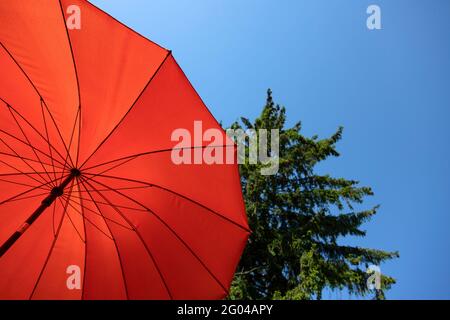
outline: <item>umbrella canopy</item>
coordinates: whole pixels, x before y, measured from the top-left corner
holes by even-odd
[[[236,148],[206,107],[169,51],[136,33],[88,2],[81,0],[1,0],[0,8],[0,299],[219,299],[226,295],[249,233],[236,161],[207,164],[195,157],[207,152],[236,159]],[[180,128],[196,137],[177,151],[198,160],[192,164],[178,164],[173,161],[173,152],[180,141],[172,141],[172,133]],[[220,137],[202,139],[202,132],[210,129],[220,130]],[[69,28],[67,22],[73,12],[81,18],[77,28]]]

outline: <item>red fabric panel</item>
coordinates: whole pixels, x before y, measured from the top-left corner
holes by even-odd
[[[175,129],[186,129],[193,139],[185,143],[184,155],[216,154],[224,161],[236,158],[235,147],[197,94],[181,69],[168,51],[132,31],[84,0],[1,0],[0,5],[0,182],[0,246],[18,230],[56,186],[61,185],[72,167],[83,164],[82,176],[73,181],[82,185],[64,189],[64,194],[33,223],[0,259],[0,299],[219,299],[226,295],[248,235],[248,229],[237,164],[195,164],[175,165],[171,156],[171,149],[180,142],[170,140]],[[66,8],[71,5],[81,6],[82,30],[66,30]],[[79,266],[82,277],[80,290],[67,287],[67,266]],[[218,130],[217,140],[209,141],[202,139],[203,132],[211,129]],[[201,122],[202,130],[194,131],[194,123]]]
[[[110,231],[116,243],[122,259],[122,266],[129,299],[171,299],[167,290],[148,248],[142,239],[140,234],[133,230],[134,226],[129,224],[128,220],[124,219],[122,213],[110,205],[100,203],[107,201],[101,195],[95,192],[90,192],[92,196],[98,203],[99,210],[104,217]]]
[[[1,0],[0,5],[0,39],[2,44],[11,54],[30,79],[44,99],[60,130],[63,138],[67,145],[69,144],[72,128],[79,105],[75,72],[65,25],[65,20],[58,1],[44,0],[19,1],[13,0]],[[33,123],[35,119],[30,119]]]
[[[209,277],[210,271],[224,287],[229,287],[237,264],[248,237],[248,232],[240,227],[202,207],[184,198],[160,189],[143,185],[139,187],[122,180],[96,177],[90,182],[95,190],[108,190],[99,192],[104,198],[109,199],[110,203],[115,205],[117,212],[110,210],[117,217],[121,212],[135,226],[139,226],[148,219],[154,221],[151,216],[157,216],[158,224],[164,229],[168,230],[182,242],[188,252],[192,250],[198,259],[202,261],[209,270],[203,269],[204,276]],[[161,237],[159,244],[164,247],[166,238]],[[127,183],[130,189],[126,189]]]
[[[85,256],[85,235],[84,224],[80,202],[76,197],[78,194],[78,187],[75,187],[66,212],[60,228],[57,232],[55,243],[35,290],[32,299],[63,299],[78,300],[82,298],[82,280],[84,272]],[[67,273],[69,266],[77,266],[80,271],[80,279],[81,285],[80,289],[72,289],[67,286],[67,280],[71,274]],[[61,197],[60,201],[65,204],[65,200]]]
[[[0,68],[2,76],[0,78],[0,98],[16,108],[26,119],[35,120],[41,119],[41,113],[40,98],[32,86],[30,81],[25,76],[18,66],[4,48],[0,44]],[[42,121],[33,121],[38,131],[44,132],[44,125]],[[4,123],[3,121],[1,127],[3,130]]]
[[[180,240],[163,224],[153,215],[148,213],[132,211],[123,208],[119,211],[129,219],[133,217],[136,222],[135,214],[142,215],[136,224],[136,230],[141,236],[148,250],[152,255],[161,272],[162,276],[170,291],[173,299],[222,299],[226,294],[226,292],[219,282],[207,271],[200,260],[194,256]],[[111,202],[119,202],[118,196],[110,195]],[[138,281],[141,276],[140,274],[134,274],[134,281]],[[95,188],[102,186],[94,182]],[[109,210],[114,210],[109,206]]]
[[[165,188],[175,193],[179,194],[208,208],[213,211],[219,213],[244,228],[248,227],[247,222],[240,184],[240,180],[237,165],[175,165],[172,161],[171,156],[171,152],[162,152],[153,154],[145,155],[132,159],[128,162],[101,174],[101,175],[139,181]],[[87,177],[100,173],[105,170],[96,169],[85,171]],[[234,146],[225,148],[224,154],[228,152],[234,153]]]
[[[48,174],[56,171],[61,172],[65,162],[65,157],[60,154],[64,154],[64,149],[59,149],[52,145],[47,138],[47,133],[54,132],[49,126],[43,135],[30,123],[22,116],[17,112],[15,108],[7,105],[0,101],[0,122],[2,125],[0,128],[0,154],[25,159],[19,166],[26,172],[32,171],[41,172],[45,172],[44,176],[48,181],[57,177],[53,174]],[[38,124],[43,122],[45,114],[41,112],[41,120]],[[10,161],[3,158],[8,164],[13,165]]]
[[[83,132],[81,138],[80,163],[85,160],[107,136],[125,115],[143,90],[161,64],[167,54],[166,50],[145,39],[134,32],[118,23],[86,1],[80,0],[62,0],[63,9],[75,4],[81,8],[81,29],[68,30],[73,49],[81,93],[82,120]]]
[[[85,275],[83,289],[83,299],[92,300],[127,299],[127,294],[122,271],[121,258],[118,253],[116,244],[110,231],[96,204],[92,202],[83,200],[84,213],[86,221],[85,226],[87,243],[86,248],[86,252]]]
[[[37,190],[24,195],[22,198],[35,195],[40,195],[33,198],[27,198],[22,200],[12,201],[0,205],[0,218],[2,222],[0,225],[0,243],[3,244],[13,233],[19,229],[31,214],[40,204],[42,200],[41,194],[44,190]],[[0,186],[2,187],[2,196],[0,203],[8,198],[16,195],[30,189],[26,187],[16,187],[12,188],[9,184],[7,189],[5,184],[0,182]],[[3,190],[9,190],[12,189],[8,194],[3,194]]]
[[[56,209],[55,218],[53,216],[53,210],[46,210],[5,255],[0,260],[0,299],[30,299],[41,272],[47,259],[53,243],[54,237],[53,220],[58,225],[62,219],[64,210],[60,203],[55,202]],[[29,209],[24,207],[23,209]]]
[[[194,139],[194,121],[201,121],[203,130],[213,129],[222,130],[222,142],[214,145],[234,145],[208,110],[172,56],[169,56],[149,86],[124,120],[84,167],[88,168],[105,162],[137,154],[153,151],[170,149],[179,143],[171,141],[172,134],[177,128],[186,129],[190,132],[192,137],[191,146],[204,146],[210,143],[201,140],[198,144]]]

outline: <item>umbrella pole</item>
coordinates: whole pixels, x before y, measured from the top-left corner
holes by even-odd
[[[41,214],[55,202],[57,198],[63,195],[65,189],[75,178],[80,176],[81,172],[77,169],[72,169],[68,177],[62,182],[60,186],[53,188],[48,196],[43,200],[41,204],[16,232],[0,247],[0,258],[13,246],[24,233],[37,219]]]

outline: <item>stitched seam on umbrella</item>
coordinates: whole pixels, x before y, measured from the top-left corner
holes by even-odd
[[[208,267],[193,250],[169,225],[166,221],[165,221],[153,210],[133,199],[120,192],[117,191],[99,182],[94,180],[96,183],[108,188],[113,191],[134,202],[146,209],[155,217],[156,217],[158,221],[166,227],[191,254],[202,266],[224,291],[228,295],[228,291],[225,287]]]
[[[136,229],[134,225],[127,220],[129,219],[124,218],[122,214],[120,214],[125,220],[133,229],[136,234],[144,247],[153,264],[158,272],[158,273],[171,300],[173,300],[173,297],[168,285],[162,274],[162,273],[153,255],[147,245],[143,239],[141,234]],[[96,191],[102,198],[109,202],[101,193]],[[95,190],[95,188],[88,182],[86,182],[91,188]],[[83,187],[85,188],[87,192],[87,190],[86,186]],[[115,208],[112,204],[111,207]],[[88,192],[90,196],[90,192],[88,191]]]
[[[0,174],[0,177],[12,176],[23,175],[37,175],[44,174],[44,172],[40,172],[34,173],[36,172],[30,173],[25,173],[20,172],[16,173],[10,173]],[[2,154],[12,156],[12,155],[7,154],[3,153],[0,152],[0,154]],[[61,172],[56,172],[59,173]]]
[[[27,141],[28,145],[32,150],[37,159],[42,167],[46,173],[49,179],[51,180],[51,178],[47,170],[44,166],[41,159],[36,152],[36,150],[35,149],[31,147],[31,143],[24,131],[22,127],[20,125],[18,121],[14,115],[12,109],[11,111],[11,106],[7,104],[8,109],[17,126],[20,130],[26,141]]]
[[[165,50],[166,51],[170,51],[155,42],[144,36],[138,32],[132,29],[123,23],[95,5],[89,2],[90,1],[85,1],[95,9],[99,11],[107,16],[114,21],[115,21],[130,31],[134,34],[140,37],[154,45],[155,45],[161,49]]]
[[[0,201],[0,205],[2,205],[9,202],[10,201],[16,199],[16,198],[31,192],[35,190],[39,189],[50,184],[50,182],[47,182],[40,185],[29,190],[23,192],[8,199],[1,202]],[[55,179],[53,182],[56,181]]]
[[[43,103],[47,110],[51,118],[61,140],[67,152],[69,153],[69,152],[66,145],[58,126],[45,101],[37,88],[31,79],[25,71],[13,56],[11,52],[6,48],[4,44],[0,41],[0,44],[8,54],[12,60],[17,66],[21,71],[35,91]],[[73,162],[71,158],[71,160],[73,166]]]
[[[8,203],[15,202],[19,201],[26,200],[38,197],[42,197],[49,194],[49,190],[46,190],[47,191],[36,195],[35,195],[23,197],[18,197],[14,199],[9,201]],[[40,187],[39,189],[41,189]],[[42,189],[44,190],[46,189]]]
[[[129,109],[126,113],[113,129],[111,131],[103,140],[93,152],[83,163],[80,167],[81,170],[83,167],[94,155],[112,135],[117,129],[124,121],[132,110],[134,109],[134,107],[140,99],[146,90],[150,85],[152,81],[156,76],[159,72],[171,54],[171,51],[169,51],[166,56],[161,63],[158,68],[151,77],[147,83],[133,103]]]
[[[176,60],[175,58],[174,61],[176,65],[181,72],[184,77],[193,91],[196,95],[203,105],[203,106],[207,111],[218,126],[222,131],[222,132],[226,134],[226,132],[214,116],[208,107],[204,102],[202,98],[189,79],[182,68],[181,67]]]
[[[69,149],[69,151],[72,145],[73,141],[73,137],[75,132],[76,125],[80,111],[80,108],[79,108],[76,115],[75,120],[71,134],[69,145]],[[64,168],[66,168],[66,165],[70,163],[67,162],[68,158],[72,158],[70,156],[70,151],[69,152],[68,150],[65,161]],[[72,167],[74,166],[72,160]],[[61,176],[61,183],[63,179]]]
[[[83,219],[88,222],[95,228],[109,239],[113,241],[113,238],[111,237],[102,230],[94,223],[89,219],[85,217]],[[70,203],[70,201],[74,201],[71,199],[66,197],[65,199],[69,200],[69,205],[72,209],[74,209],[79,215],[83,215],[82,214],[78,209],[76,209],[74,205]],[[101,214],[96,214],[101,217],[102,217]],[[85,240],[82,241],[85,242]]]
[[[24,141],[5,131],[1,129],[0,128],[0,133],[2,133],[22,143],[23,144],[27,145],[36,150],[47,157],[48,158],[50,158],[51,157],[44,152],[37,148],[33,146],[28,144]],[[5,143],[5,145],[9,148],[15,153],[16,153],[19,158],[21,158],[21,156],[19,155],[13,150]],[[62,163],[57,162],[62,165]],[[30,159],[30,161],[34,161],[32,160]],[[26,158],[24,157],[23,157],[24,159]],[[61,166],[60,168],[62,168]],[[55,160],[56,162],[56,159]]]
[[[85,241],[84,254],[84,262],[83,271],[82,288],[81,299],[84,300],[85,298],[85,282],[86,278],[87,262],[87,255],[88,251],[87,247],[88,243],[88,239],[86,227],[85,212],[84,208],[83,199],[80,199],[80,202],[83,219],[84,232],[85,238],[84,236]],[[78,192],[80,196],[81,194],[81,187],[82,186],[78,187]],[[82,178],[80,176],[80,182]]]
[[[13,184],[24,186],[31,187],[35,187],[35,185],[32,185],[18,182],[5,179],[1,178],[0,177],[0,181]],[[49,190],[49,191],[51,190],[49,187],[48,189],[43,189],[45,190]]]
[[[5,157],[21,158],[20,156],[16,156],[16,155],[3,152],[0,152],[0,155],[7,156]],[[35,171],[37,172],[29,173],[22,173],[25,175],[30,175],[32,174],[41,176],[45,174],[47,172],[43,172]],[[36,160],[25,157],[21,157],[24,159],[31,162],[39,162]],[[49,173],[63,173],[60,171],[49,171]],[[51,164],[44,162],[42,162],[43,164],[48,166],[52,166]],[[62,167],[56,166],[53,168],[58,169],[62,169]],[[57,177],[54,178],[57,179]],[[15,170],[17,170],[16,168]],[[1,173],[0,175],[1,177]]]
[[[63,24],[66,31],[68,41],[71,53],[71,56],[73,64],[75,74],[77,85],[78,100],[79,106],[78,114],[79,118],[79,127],[78,138],[77,153],[75,161],[76,161],[75,166],[78,166],[78,160],[80,147],[81,127],[82,112],[81,107],[81,94],[79,78],[78,72],[74,55],[72,43],[70,37],[65,18],[65,16],[61,1],[62,0],[59,0]],[[75,120],[75,124],[76,122],[78,120]]]
[[[109,161],[90,167],[84,169],[84,171],[86,171],[106,165],[119,161],[120,161],[132,158],[137,158],[143,156],[167,152],[176,151],[189,150],[198,149],[217,148],[221,148],[236,147],[233,145],[219,145],[217,146],[201,146],[183,147],[164,149],[146,152],[140,153]],[[111,170],[113,169],[107,169],[109,170],[107,171]]]
[[[50,139],[49,137],[47,123],[44,110],[43,104],[42,100],[40,100],[41,112],[45,130],[45,133],[47,138],[46,140],[48,144],[50,156],[51,156],[52,167],[55,168],[55,165],[53,157],[52,147],[53,147],[50,143]],[[54,175],[55,179],[57,176],[57,175],[55,172]]]
[[[10,107],[13,111],[31,127],[44,141],[48,143],[51,147],[61,158],[61,159],[65,159],[64,158],[58,151],[50,142],[48,138],[47,139],[30,123],[22,114],[18,112],[16,108],[6,101],[4,98],[0,97],[0,100],[5,104]],[[50,156],[46,154],[39,150],[42,153],[47,157],[53,160],[53,156],[52,155]],[[41,99],[41,107],[43,111],[42,101]],[[59,162],[57,163],[61,164],[63,163]]]
[[[38,172],[22,157],[14,150],[0,137],[0,141],[11,150],[15,154],[17,158],[21,159],[28,167],[36,173]],[[15,168],[11,165],[1,160],[0,160],[1,162],[14,169],[20,172],[21,171]],[[39,175],[39,176],[44,182],[48,182],[47,181],[44,175]],[[33,177],[29,177],[39,183],[42,183],[42,181],[40,181]],[[0,131],[1,133],[1,129]]]
[[[112,205],[118,208],[125,209],[142,212],[146,212],[148,211],[144,209],[140,209],[129,207],[123,206],[112,203],[110,203],[102,202],[97,200],[95,201],[97,204],[108,205]],[[109,190],[100,190],[96,189],[94,190],[86,190],[86,192],[94,192],[92,191],[99,192],[107,192],[111,190],[107,189]],[[81,197],[71,196],[78,199],[82,199],[89,202],[93,202],[94,201]],[[116,222],[110,219],[109,219],[107,220],[111,220],[112,222]],[[144,187],[147,188],[151,188],[148,186]],[[92,211],[88,209],[88,210],[92,212]],[[119,189],[114,189],[117,190]],[[128,229],[131,230],[133,229]]]
[[[97,204],[93,199],[91,194],[89,193],[90,196],[93,201],[94,204],[103,219],[106,226],[107,227],[110,234],[114,243],[115,248],[118,256],[119,262],[120,267],[123,280],[123,283],[127,300],[129,300],[128,286],[127,285],[125,273],[123,266],[123,261],[116,241],[113,233],[107,221],[102,212]],[[83,181],[81,179],[81,183],[87,191]]]
[[[38,278],[35,283],[34,287],[30,295],[29,300],[31,300],[37,288],[43,274],[46,268],[51,256],[53,252],[54,247],[59,237],[61,228],[65,217],[68,205],[68,201],[67,201],[59,224],[56,236],[54,238],[50,249],[45,262],[41,270]],[[72,180],[72,184],[69,193],[69,197],[73,190],[73,186],[74,182]]]
[[[68,219],[72,226],[75,230],[79,237],[82,242],[85,243],[85,241],[81,235],[78,229],[75,225],[71,217],[70,218],[70,214],[67,214]],[[67,197],[68,203],[68,205],[80,215],[82,214],[75,208],[75,206],[70,203],[70,197]],[[58,199],[61,201],[59,197]]]
[[[133,231],[134,230],[121,224],[117,222],[112,219],[105,217],[102,218],[123,228],[129,231]],[[101,218],[101,214],[96,212],[93,210],[86,207],[84,207],[82,208],[88,211],[89,211],[95,215],[100,216]],[[108,206],[110,205],[107,203],[103,203],[98,201],[94,201],[98,204],[102,204]],[[84,198],[78,198],[78,199],[86,201],[94,202],[93,200],[89,200]],[[95,224],[90,221],[90,220],[86,218],[86,220],[95,226]],[[73,207],[75,211],[76,211],[81,214],[81,212],[77,209]],[[70,199],[70,200],[74,201],[71,199]]]
[[[160,189],[173,194],[189,201],[203,208],[217,216],[243,230],[247,232],[251,231],[247,228],[232,220],[228,218],[224,215],[194,200],[175,191],[169,189],[152,183],[130,179],[119,177],[104,175],[97,175],[97,176],[105,178],[115,179],[127,181],[132,182],[139,183]],[[86,173],[85,174],[90,175],[94,175],[96,174],[92,174]]]

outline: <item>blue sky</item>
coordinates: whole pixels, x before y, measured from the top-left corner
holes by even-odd
[[[335,1],[331,0],[245,0],[95,0],[94,3],[137,31],[165,47],[173,50],[174,55],[216,118],[227,125],[242,116],[255,118],[264,104],[266,88],[272,88],[276,101],[286,106],[291,124],[301,119],[306,135],[318,134],[323,137],[330,135],[341,125],[345,127],[344,138],[338,145],[342,157],[328,161],[320,170],[331,174],[359,180],[362,184],[372,186],[376,194],[366,205],[381,204],[379,214],[366,226],[367,238],[346,240],[348,244],[400,251],[401,258],[381,266],[382,272],[394,276],[398,282],[388,294],[390,299],[450,299],[450,211],[448,205],[450,197],[450,127],[450,1],[364,0]],[[381,7],[382,30],[369,31],[366,27],[366,9],[372,3]],[[339,294],[330,294],[329,298],[340,298]]]

